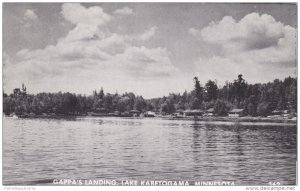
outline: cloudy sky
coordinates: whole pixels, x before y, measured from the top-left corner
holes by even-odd
[[[166,95],[171,92],[179,93],[185,90],[190,91],[193,87],[193,77],[197,75],[203,86],[208,79],[217,80],[218,85],[223,85],[227,81],[233,81],[241,72],[248,83],[265,82],[272,81],[276,78],[283,79],[288,76],[296,76],[296,32],[297,26],[296,5],[292,4],[207,4],[183,3],[179,4],[171,3],[129,3],[67,4],[51,3],[5,3],[3,7],[3,85],[4,91],[10,93],[16,87],[20,87],[23,82],[30,93],[67,91],[89,95],[94,90],[103,87],[105,92],[116,93],[133,92],[148,98]]]

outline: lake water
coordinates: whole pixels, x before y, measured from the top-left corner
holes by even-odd
[[[154,118],[140,119],[108,118],[85,117],[73,119],[23,119],[3,118],[3,185],[36,185],[51,184],[53,179],[94,179],[135,180],[177,180],[200,181],[233,181],[237,185],[266,185],[270,182],[278,182],[282,185],[296,185],[297,133],[296,125],[250,125],[218,123],[214,124],[208,124],[204,122],[166,120]]]

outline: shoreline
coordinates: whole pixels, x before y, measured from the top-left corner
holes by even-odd
[[[270,123],[290,124],[294,124],[297,125],[297,119],[276,118],[258,117],[221,117],[213,116],[205,117],[207,116],[195,117],[173,117],[167,116],[145,117],[138,117],[118,116],[114,116],[104,115],[100,116],[90,115],[46,115],[24,116],[12,116],[14,117],[2,115],[4,116],[3,117],[15,118],[24,119],[66,119],[84,117],[90,117],[101,118],[105,117],[109,118],[111,117],[129,119],[155,119],[182,121],[193,121],[214,122],[231,122],[238,123],[242,122],[255,123],[259,123],[263,122]]]
[[[184,117],[184,120],[189,120],[202,121],[211,122],[215,121],[224,122],[255,122],[260,122],[277,123],[288,123],[297,124],[297,120],[281,118],[275,118],[257,117],[201,117],[203,118],[198,118],[194,119],[190,118],[186,119]],[[170,120],[180,120],[180,118],[176,119],[176,118]]]

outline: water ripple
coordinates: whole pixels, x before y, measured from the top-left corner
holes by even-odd
[[[22,120],[6,118],[3,119],[3,185],[50,185],[54,178],[92,179],[99,178],[109,179],[154,180],[233,180],[238,185],[266,185],[270,181],[277,180],[283,185],[295,185],[296,181],[297,139],[297,133],[296,126],[272,126],[264,124],[263,126],[255,125],[208,123],[189,121],[173,121],[157,119],[101,118],[92,117],[66,120],[60,119],[26,119]]]

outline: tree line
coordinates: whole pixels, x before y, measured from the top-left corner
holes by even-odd
[[[160,98],[146,99],[131,92],[122,94],[118,94],[104,93],[103,88],[99,92],[94,90],[93,94],[88,96],[79,94],[57,92],[59,93],[39,93],[35,95],[27,93],[24,85],[21,90],[16,88],[13,93],[9,95],[3,92],[3,112],[7,115],[14,113],[18,114],[31,113],[38,115],[44,114],[80,115],[84,115],[89,112],[102,113],[108,113],[117,111],[120,113],[129,112],[133,110],[141,112],[152,111],[163,114],[172,114],[179,111],[190,109],[197,109],[206,110],[212,108],[215,115],[222,116],[226,116],[231,109],[235,108],[239,108],[243,109],[243,114],[253,116],[266,116],[275,110],[288,110],[289,114],[297,112],[297,78],[288,77],[283,80],[276,79],[272,82],[264,83],[248,84],[241,74],[239,77],[231,82],[226,82],[223,87],[218,87],[217,82],[209,80],[202,86],[197,77],[194,77],[194,89],[189,92],[186,91],[181,94],[172,93],[166,96]]]

